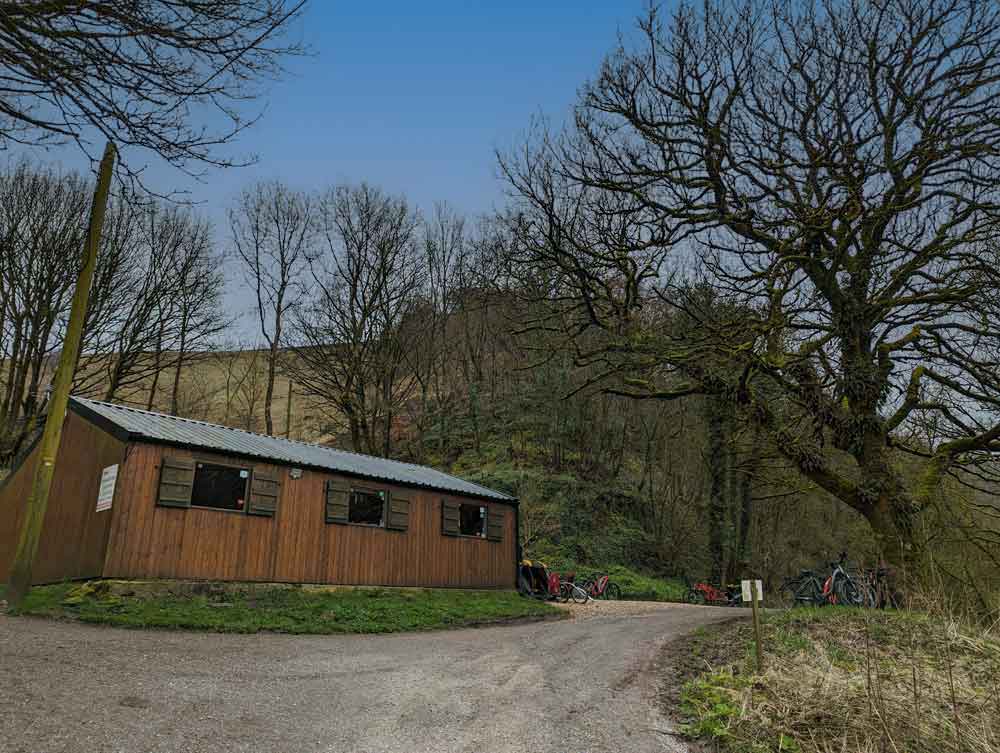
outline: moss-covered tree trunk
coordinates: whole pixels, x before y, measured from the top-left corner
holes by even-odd
[[[719,401],[708,399],[704,404],[707,435],[707,464],[709,475],[709,489],[708,510],[710,567],[709,572],[710,582],[724,585],[726,576],[726,531],[728,523],[727,504],[727,461],[724,431],[726,418]]]

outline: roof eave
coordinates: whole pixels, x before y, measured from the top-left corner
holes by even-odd
[[[174,440],[169,440],[130,431],[71,397],[69,405],[71,410],[123,442],[140,442],[195,451],[207,452],[259,462],[266,462],[287,467],[294,467],[368,481],[394,485],[410,489],[429,491],[456,496],[517,506],[519,502],[518,498],[497,492],[493,495],[447,489],[441,487],[421,484],[337,469],[335,470],[325,466],[217,448]]]
[[[238,458],[250,461],[270,463],[284,467],[306,469],[317,472],[384,484],[388,484],[414,490],[431,491],[442,494],[505,504],[515,506],[519,504],[518,498],[505,496],[494,496],[472,492],[466,492],[393,479],[326,467],[314,464],[227,450],[173,440],[169,440],[132,433],[128,441],[179,448],[197,452],[211,453],[222,456]]]
[[[122,442],[127,442],[133,439],[133,434],[123,427],[94,410],[80,402],[71,396],[68,405],[69,409],[84,418]]]

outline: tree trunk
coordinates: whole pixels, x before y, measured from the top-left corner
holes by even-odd
[[[180,384],[186,352],[188,325],[187,316],[182,319],[180,335],[178,346],[178,353],[171,394],[171,415],[177,415],[179,406],[179,394]]]
[[[269,349],[268,370],[264,403],[265,425],[265,433],[270,436],[273,432],[272,404],[276,374],[276,365],[278,357],[278,348],[280,328],[277,324],[275,330],[275,336]]]
[[[739,487],[740,513],[737,556],[740,567],[746,569],[750,563],[749,538],[749,533],[753,517],[753,475],[760,461],[760,445],[759,428],[754,425],[751,438],[751,449],[747,465],[741,472]]]
[[[900,573],[906,573],[916,576],[923,564],[924,551],[918,539],[916,528],[917,516],[913,503],[905,494],[897,495],[884,494],[863,513],[873,532],[882,557]]]
[[[391,433],[393,417],[392,404],[392,389],[394,378],[394,374],[388,374],[383,381],[383,409],[385,413],[384,420],[384,433],[382,451],[383,457],[390,458],[391,448]]]
[[[725,572],[725,527],[727,523],[726,496],[726,470],[723,429],[724,417],[715,400],[707,399],[705,403],[705,417],[707,424],[708,443],[707,450],[707,462],[710,480],[708,507],[709,528],[710,582],[724,586]]]
[[[103,400],[106,402],[112,402],[120,385],[122,371],[121,358],[112,356],[113,361],[113,365],[110,369],[110,375],[107,387],[104,393]]]
[[[159,323],[154,354],[153,372],[152,381],[147,399],[146,410],[153,411],[160,376],[163,342],[164,321],[161,315]]]

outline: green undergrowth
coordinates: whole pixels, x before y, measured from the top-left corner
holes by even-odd
[[[910,753],[1000,752],[1000,642],[980,631],[920,613],[829,608],[768,614],[763,624],[765,667],[760,673],[755,666],[751,627],[745,622],[702,631],[674,649],[682,654],[679,705],[683,733],[731,753],[805,753],[906,751]],[[668,691],[675,678],[669,678],[663,698],[671,706],[677,698]]]
[[[555,559],[540,558],[551,569],[561,573],[576,573],[576,580],[608,574],[611,581],[621,588],[623,599],[641,601],[683,602],[686,591],[684,583],[678,579],[665,578],[642,573],[622,565],[613,565],[597,566],[562,560],[557,555]]]
[[[529,559],[542,561],[559,573],[575,572],[580,579],[606,573],[621,587],[625,599],[660,601],[682,601],[686,590],[682,580],[662,576],[663,564],[655,555],[656,543],[642,519],[642,508],[639,500],[617,481],[588,479],[567,469],[555,473],[539,465],[515,464],[488,445],[479,454],[463,454],[451,467],[452,472],[484,485],[516,496],[520,499],[522,520],[526,530],[545,529],[542,535],[531,535],[523,553]]]
[[[665,578],[641,573],[621,565],[612,565],[605,570],[610,575],[611,581],[617,583],[622,589],[624,598],[639,600],[678,602],[685,600],[686,587],[680,579]]]
[[[463,627],[518,620],[558,617],[561,613],[552,606],[505,591],[363,588],[334,590],[305,587],[260,586],[248,587],[196,584],[179,593],[131,586],[126,582],[94,581],[33,587],[19,610],[20,614],[61,618],[133,628],[168,628],[240,633],[269,631],[301,634],[382,633]]]

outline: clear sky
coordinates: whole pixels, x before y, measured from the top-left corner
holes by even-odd
[[[274,87],[266,118],[245,141],[262,157],[259,166],[224,176],[227,195],[252,174],[279,178],[308,187],[334,182],[367,180],[394,192],[403,192],[425,209],[441,198],[472,214],[487,210],[501,199],[492,149],[514,144],[536,113],[562,118],[575,98],[578,87],[596,72],[604,55],[615,46],[619,29],[629,30],[643,6],[641,0],[483,0],[365,1],[313,0],[299,32],[316,53],[314,57],[293,62],[294,76]]]
[[[425,209],[441,198],[470,214],[488,210],[501,199],[492,150],[515,143],[536,113],[564,118],[581,84],[596,72],[604,55],[614,47],[619,29],[628,30],[643,7],[641,0],[542,0],[480,1],[440,0],[367,2],[336,0],[313,0],[298,32],[314,51],[314,57],[292,62],[293,75],[273,88],[266,118],[243,141],[261,157],[257,166],[215,178],[227,196],[252,177],[278,177],[306,188],[363,179],[408,196]]]
[[[422,0],[382,0],[311,0],[304,16],[291,31],[311,48],[312,56],[289,61],[290,75],[271,86],[263,119],[230,148],[237,154],[256,153],[260,160],[255,166],[211,172],[200,184],[152,161],[145,180],[159,192],[186,190],[216,222],[219,244],[226,244],[226,210],[242,187],[259,178],[277,178],[304,189],[365,180],[394,193],[401,193],[426,212],[440,199],[473,216],[503,203],[503,185],[497,180],[494,149],[511,147],[524,135],[534,115],[542,114],[558,122],[567,115],[581,85],[596,74],[604,56],[616,47],[619,32],[633,33],[635,18],[646,8],[646,0]],[[74,151],[54,151],[35,155],[76,169],[86,165]]]
[[[469,214],[487,211],[503,200],[492,150],[512,146],[526,130],[533,115],[544,114],[558,121],[566,116],[581,84],[596,73],[604,56],[615,47],[619,30],[631,32],[645,0],[466,0],[382,0],[311,0],[304,16],[291,33],[311,46],[312,56],[290,61],[290,76],[271,86],[263,120],[231,147],[235,154],[258,154],[258,165],[210,173],[200,184],[151,162],[146,181],[158,191],[188,190],[214,219],[224,220],[224,211],[242,186],[257,178],[280,178],[303,189],[366,180],[395,193],[404,193],[425,210],[444,199]],[[69,149],[36,154],[40,159],[78,168],[86,164]]]

